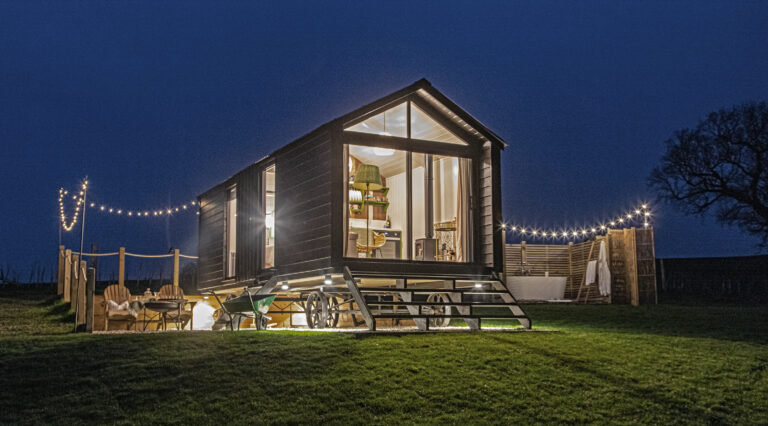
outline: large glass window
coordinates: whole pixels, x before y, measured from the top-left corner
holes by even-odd
[[[226,257],[225,262],[225,277],[234,277],[236,273],[236,256],[237,248],[236,244],[237,226],[237,196],[236,187],[232,186],[227,192],[226,217],[225,248]]]
[[[412,162],[413,226],[412,252],[414,260],[469,262],[468,220],[469,212],[469,185],[471,173],[469,159],[431,154],[412,153]]]
[[[407,251],[405,246],[407,227],[407,185],[406,151],[363,146],[349,145],[348,150],[348,223],[348,233],[346,253],[348,257],[365,257],[399,259],[407,259]]]
[[[265,222],[264,257],[264,268],[270,268],[274,267],[275,237],[275,185],[275,167],[274,165],[263,171],[264,193],[264,197],[263,201]]]
[[[404,143],[403,150],[371,146],[345,145],[345,158],[348,164],[347,199],[347,237],[344,256],[455,262],[471,262],[471,252],[469,195],[471,191],[471,160],[466,158],[414,152]],[[401,137],[421,141],[436,142],[435,147],[445,144],[468,145],[412,101],[406,101],[346,128],[346,131]]]

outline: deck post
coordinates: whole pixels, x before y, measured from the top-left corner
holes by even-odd
[[[70,289],[69,300],[72,310],[76,310],[76,304],[77,288],[79,272],[79,255],[74,253],[71,257],[71,262]]]
[[[173,286],[177,288],[179,285],[179,277],[180,255],[180,250],[178,249],[174,249],[173,256]]]
[[[95,268],[92,267],[87,269],[86,293],[85,314],[85,331],[89,333],[93,332],[94,316],[94,303],[95,281]]]
[[[87,263],[84,259],[79,262],[78,279],[76,298],[76,323],[78,326],[84,324],[86,319],[85,315],[86,301],[86,283]]]
[[[571,240],[568,244],[568,278],[566,288],[566,292],[571,291],[572,293],[574,289],[573,268],[573,249],[574,245]]]
[[[63,294],[64,284],[64,273],[65,251],[65,246],[59,244],[58,252],[57,275],[57,295],[61,296]]]
[[[120,286],[124,286],[125,276],[125,247],[119,247],[119,254],[118,277],[118,283]]]
[[[63,299],[65,302],[69,302],[71,293],[70,291],[71,287],[71,278],[72,274],[71,267],[71,258],[72,254],[70,249],[66,249],[64,255],[64,282],[62,292]]]

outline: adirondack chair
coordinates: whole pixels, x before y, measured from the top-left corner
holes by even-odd
[[[167,284],[160,288],[158,294],[158,298],[163,299],[184,299],[185,296],[182,288],[175,286],[172,284]],[[192,319],[192,311],[185,309],[187,306],[183,306],[180,312],[178,311],[170,311],[166,314],[166,318],[171,321],[181,323],[182,330]]]
[[[132,308],[124,309],[116,309],[108,303],[111,301],[118,305],[120,305],[126,302],[130,303],[131,295],[129,290],[124,286],[118,284],[107,286],[104,292],[104,301],[103,303],[105,311],[105,326],[104,331],[108,330],[110,320],[111,321],[125,322],[127,324],[126,329],[130,329],[134,324],[138,315]]]

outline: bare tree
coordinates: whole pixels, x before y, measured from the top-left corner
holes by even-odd
[[[722,110],[710,114],[693,129],[678,130],[667,142],[667,150],[661,160],[661,165],[654,169],[649,179],[650,185],[657,190],[660,197],[679,206],[688,214],[702,214],[713,212],[720,223],[735,226],[747,233],[759,237],[763,248],[768,247],[768,107],[765,102],[745,104],[728,110]]]

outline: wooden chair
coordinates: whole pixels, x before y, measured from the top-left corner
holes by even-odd
[[[109,321],[119,321],[127,323],[126,329],[130,329],[137,319],[137,313],[131,309],[123,310],[110,309],[109,300],[119,305],[131,301],[131,295],[129,290],[124,286],[118,284],[107,286],[104,292],[104,303],[105,326],[104,330],[107,331],[109,326]]]
[[[372,230],[373,238],[373,245],[368,245],[368,241],[366,241],[366,244],[360,244],[358,241],[356,244],[358,252],[369,253],[375,252],[377,249],[381,255],[381,247],[385,246],[386,240],[386,235],[382,233],[378,233]]]
[[[184,299],[185,296],[182,288],[171,284],[167,284],[160,288],[158,294],[158,298],[163,299]],[[174,322],[180,322],[182,330],[192,319],[192,310],[186,310],[184,305],[179,313],[179,311],[169,311],[166,316],[167,319]]]

